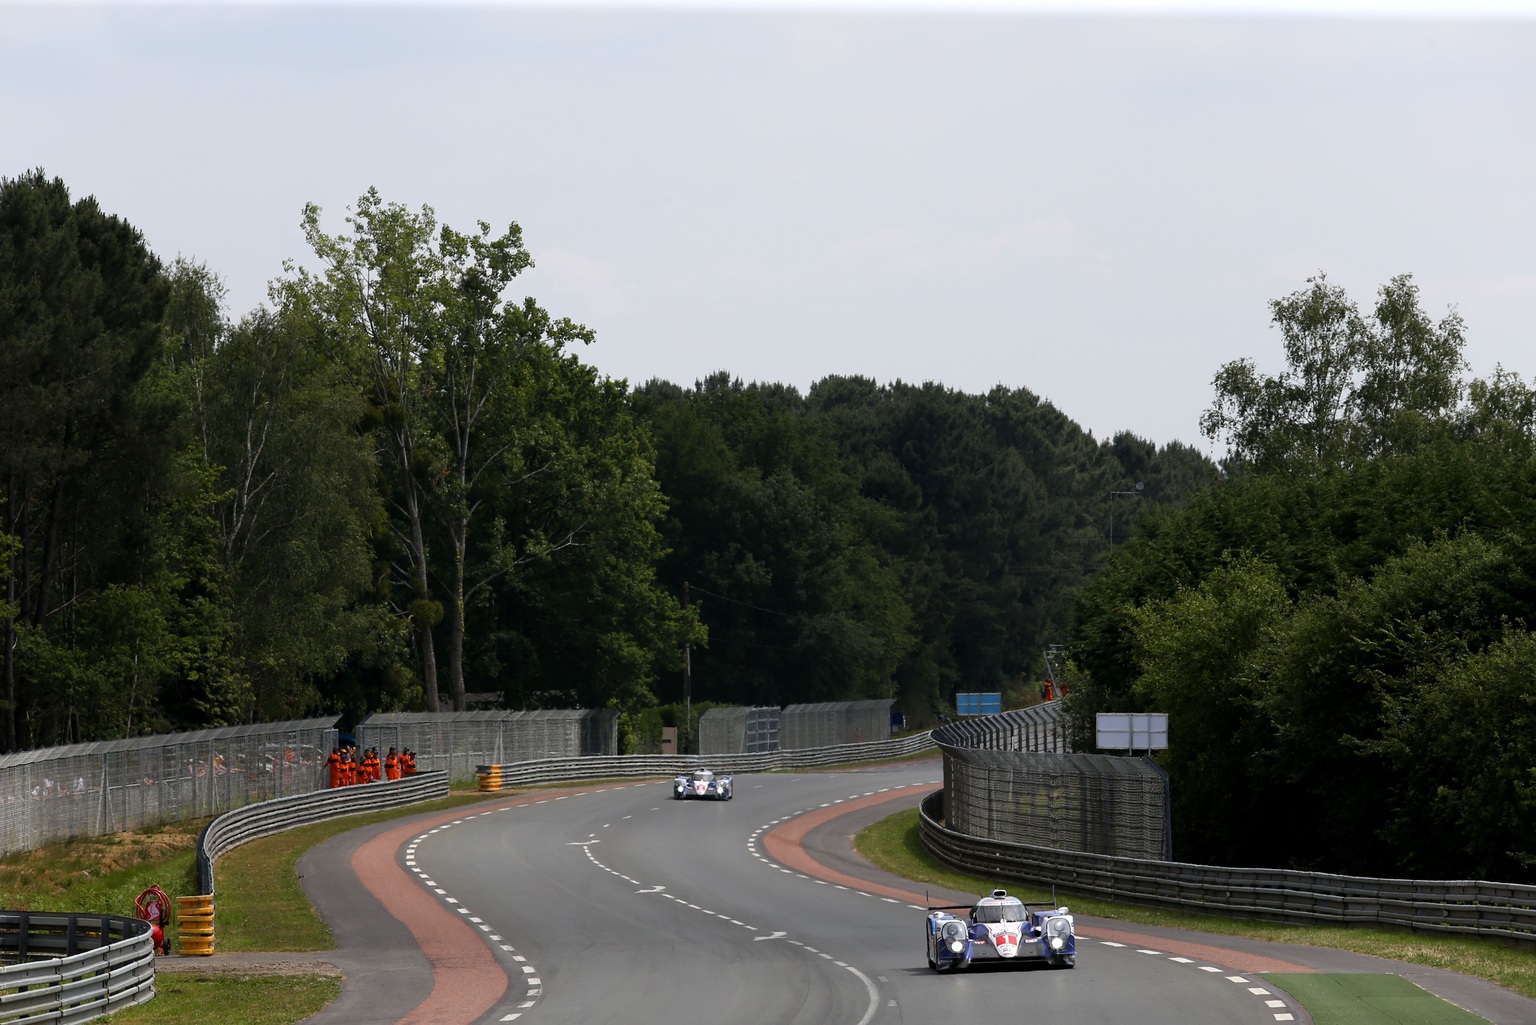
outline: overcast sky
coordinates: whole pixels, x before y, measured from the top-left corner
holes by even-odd
[[[138,227],[161,258],[193,257],[224,278],[234,318],[262,303],[285,259],[306,259],[299,218],[306,201],[321,205],[330,232],[367,187],[461,229],[518,222],[537,265],[515,289],[597,331],[582,357],[613,377],[690,383],[714,371],[805,388],[830,373],[940,383],[968,392],[1025,387],[1103,438],[1125,428],[1157,442],[1203,443],[1196,426],[1221,363],[1250,356],[1272,373],[1281,365],[1267,305],[1323,270],[1367,308],[1390,276],[1411,272],[1436,318],[1455,305],[1467,322],[1472,373],[1536,370],[1536,21],[1527,2],[1445,3],[1355,3],[1349,16],[1316,13],[1323,5],[1154,4],[1056,5],[977,0],[964,9],[927,3],[583,4],[41,4],[0,0],[0,177],[40,167]]]

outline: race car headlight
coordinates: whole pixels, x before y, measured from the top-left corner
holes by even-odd
[[[1059,951],[1065,948],[1071,937],[1071,926],[1068,920],[1061,917],[1047,919],[1043,929],[1048,945],[1052,950]]]
[[[965,944],[965,932],[958,922],[951,921],[945,923],[940,930],[941,940],[950,951],[957,954],[963,952]]]

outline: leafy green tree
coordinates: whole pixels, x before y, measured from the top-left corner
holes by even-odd
[[[657,441],[656,473],[671,506],[663,532],[671,552],[662,563],[661,578],[679,596],[685,583],[709,633],[709,647],[693,652],[693,700],[775,704],[890,696],[892,676],[910,643],[910,617],[893,560],[876,541],[894,526],[879,506],[858,496],[856,481],[843,470],[829,434],[807,416],[798,393],[776,385],[743,385],[722,372],[688,391],[657,381],[636,392],[634,401]],[[680,684],[663,687],[663,700],[681,699]]]
[[[375,462],[364,428],[367,408],[358,392],[291,321],[262,308],[232,326],[223,318],[222,285],[205,267],[179,262],[173,269],[168,324],[171,329],[171,359],[187,398],[190,441],[211,471],[210,487],[216,494],[210,531],[227,588],[234,628],[232,652],[251,687],[249,714],[259,719],[293,718],[318,712],[326,703],[318,687],[363,651],[386,660],[396,646],[384,607],[373,599],[373,554],[370,537],[379,512],[374,488]]]
[[[1271,744],[1257,707],[1264,694],[1264,657],[1291,613],[1290,599],[1276,568],[1250,556],[1231,559],[1205,576],[1198,587],[1180,590],[1170,598],[1146,602],[1130,610],[1138,675],[1134,691],[1139,705],[1169,714],[1170,738],[1165,764],[1171,777],[1176,851],[1200,851],[1200,857],[1221,864],[1252,864],[1270,854],[1271,837],[1260,825],[1268,810],[1262,801],[1231,801],[1232,793],[1253,794],[1259,787],[1255,755]]]
[[[640,539],[658,514],[646,451],[625,420],[621,388],[601,381],[564,349],[592,338],[587,328],[550,316],[529,299],[517,304],[504,297],[514,278],[532,264],[516,224],[496,236],[484,222],[469,236],[438,225],[430,207],[415,214],[368,191],[349,218],[351,237],[325,235],[313,204],[305,212],[305,237],[326,268],[317,275],[292,266],[273,293],[283,310],[322,341],[368,403],[386,477],[391,579],[406,592],[402,610],[411,624],[428,710],[440,708],[437,626],[447,635],[449,704],[464,708],[468,662],[479,658],[482,672],[500,672],[495,645],[470,644],[467,629],[514,572],[585,546],[606,544],[597,525],[637,524]],[[663,633],[629,641],[651,650],[682,645],[687,615],[649,621]],[[614,542],[642,592],[650,566],[625,542]],[[608,667],[643,662],[627,652]]]
[[[19,726],[40,694],[28,693],[19,624],[45,631],[54,617],[100,588],[136,575],[133,550],[152,526],[143,500],[170,471],[169,413],[144,384],[161,355],[161,323],[168,290],[160,265],[131,224],[103,212],[92,197],[73,202],[64,183],[38,170],[0,182],[0,466],[7,498],[5,531],[21,541],[10,562],[15,612],[6,617],[4,655],[5,696],[4,745],[11,749],[23,742]],[[35,723],[28,731],[39,740],[54,740],[52,723]]]
[[[1400,275],[1381,288],[1373,315],[1367,319],[1344,290],[1321,275],[1308,281],[1308,288],[1271,302],[1273,321],[1282,333],[1287,369],[1275,378],[1259,375],[1252,359],[1227,363],[1215,376],[1216,402],[1200,419],[1205,436],[1229,444],[1234,465],[1263,471],[1285,467],[1342,465],[1411,443],[1428,424],[1448,419],[1461,394],[1463,322],[1453,310],[1437,324],[1420,308],[1418,290],[1408,275]]]
[[[1387,698],[1383,735],[1375,748],[1389,760],[1394,776],[1394,814],[1385,831],[1395,847],[1408,852],[1402,862],[1404,872],[1416,878],[1528,879],[1536,868],[1536,677],[1536,635],[1513,627],[1493,645],[1444,667],[1414,693]]]
[[[1112,514],[1123,517],[1114,533],[1128,539],[1143,514],[1166,503],[1180,503],[1212,473],[1209,461],[1183,446],[1160,449],[1126,432],[1100,444],[1052,406],[1026,390],[998,388],[984,396],[965,395],[933,384],[879,386],[864,378],[829,378],[816,384],[806,401],[816,416],[829,425],[846,465],[859,476],[861,491],[897,524],[878,536],[900,567],[918,641],[896,671],[901,704],[911,722],[923,722],[951,710],[957,690],[1003,690],[1012,701],[1034,700],[1045,647],[1067,635],[1072,596],[1096,571],[1110,548]],[[1116,490],[1142,497],[1116,501]]]

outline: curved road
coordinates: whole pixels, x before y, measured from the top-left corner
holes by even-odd
[[[882,874],[851,854],[847,838],[864,825],[916,802],[939,785],[940,762],[932,761],[846,772],[737,776],[733,802],[673,801],[667,782],[628,783],[530,794],[461,812],[360,830],[318,848],[300,863],[306,886],[337,933],[338,954],[364,945],[372,955],[349,964],[341,998],[311,1022],[406,1022],[416,1025],[705,1021],[860,1025],[1027,1016],[1081,1023],[1252,1025],[1309,1020],[1304,1012],[1258,973],[1266,971],[1396,971],[1501,1025],[1536,1021],[1536,1004],[1475,979],[1317,948],[1285,946],[1080,918],[1078,968],[1068,971],[1027,964],[975,967],[963,974],[937,976],[926,967],[922,941],[923,896],[910,882]],[[975,895],[934,892],[935,904],[967,900]],[[362,879],[378,904],[358,899],[356,880]]]

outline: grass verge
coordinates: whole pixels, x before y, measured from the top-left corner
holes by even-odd
[[[1002,884],[1024,900],[1060,901],[1069,904],[1075,913],[1139,924],[1170,927],[1284,943],[1326,947],[1446,969],[1481,978],[1536,999],[1536,950],[1506,944],[1497,940],[1438,936],[1391,930],[1266,923],[1132,906],[1064,893],[1053,894],[1018,880],[983,879],[955,871],[932,858],[920,844],[917,809],[897,813],[858,832],[854,845],[861,855],[885,870],[917,882],[974,894]]]
[[[157,973],[153,1000],[118,1012],[103,1020],[118,1025],[290,1025],[323,1010],[340,992],[340,976],[304,975],[261,975],[174,973]]]
[[[448,797],[399,809],[346,817],[305,826],[247,843],[219,859],[216,869],[216,898],[217,949],[221,951],[320,951],[332,948],[334,938],[304,893],[296,869],[296,861],[310,848],[350,830],[400,817],[451,809],[509,795],[505,792],[484,794],[477,791],[452,794]]]

